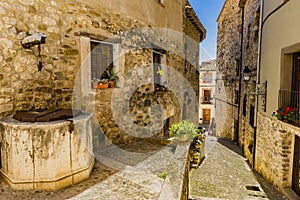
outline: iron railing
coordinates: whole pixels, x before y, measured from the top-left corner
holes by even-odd
[[[283,90],[279,90],[278,103],[278,107],[280,108],[276,111],[275,116],[279,119],[293,125],[300,127],[299,107],[300,105],[300,91],[293,91],[282,89]]]

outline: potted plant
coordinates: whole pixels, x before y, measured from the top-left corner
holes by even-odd
[[[172,125],[169,130],[170,130],[170,136],[175,138],[180,141],[191,141],[195,139],[196,138],[200,140],[205,139],[201,136],[204,136],[204,134],[202,130],[197,128],[193,122],[186,120],[184,120],[180,122]]]
[[[109,86],[110,88],[114,88],[117,83],[117,82],[119,79],[118,72],[115,72],[114,67],[110,70],[106,70],[106,72],[109,78]]]
[[[294,125],[299,126],[299,108],[292,108],[292,107],[288,105],[282,108],[277,110],[276,113],[274,111],[273,116],[274,116],[278,119],[287,123],[293,124]]]
[[[94,89],[96,89],[100,80],[101,79],[95,78],[93,78],[92,83]]]
[[[97,87],[99,89],[104,89],[108,88],[109,82],[109,80],[107,79],[102,79],[98,82]]]

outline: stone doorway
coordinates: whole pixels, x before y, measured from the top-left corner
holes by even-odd
[[[293,167],[292,185],[293,190],[299,195],[300,195],[300,138],[297,136],[295,136],[294,156]]]

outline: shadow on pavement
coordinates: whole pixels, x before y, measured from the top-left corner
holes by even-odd
[[[242,149],[238,146],[237,142],[232,141],[228,139],[219,138],[217,141],[219,143],[231,150],[236,153],[239,154],[239,155],[244,157]]]
[[[273,200],[288,200],[288,198],[286,197],[280,192],[272,185],[263,178],[260,174],[255,171],[253,171],[253,173],[263,189],[267,195],[269,199]],[[235,142],[228,139],[227,139],[220,138],[216,141],[220,144],[226,147],[241,156],[245,157],[243,154],[243,152],[239,145]],[[248,164],[251,169],[252,167],[248,161],[247,159],[247,164]]]

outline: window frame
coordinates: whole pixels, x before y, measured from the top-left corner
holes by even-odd
[[[102,39],[95,39],[88,35],[85,35],[80,37],[80,41],[81,47],[80,45],[81,65],[81,88],[82,94],[83,96],[87,96],[92,93],[94,93],[93,83],[91,70],[92,64],[91,65],[92,60],[91,55],[91,42],[99,42],[111,44],[113,45],[113,66],[115,66],[115,70],[116,72],[120,71],[119,54],[119,49],[120,41],[112,42],[106,41]]]
[[[154,91],[165,91],[167,87],[168,82],[167,75],[167,68],[163,66],[166,64],[166,53],[165,51],[155,50],[157,49],[152,49],[152,59],[153,75]],[[158,64],[153,60],[155,59],[154,56],[156,55],[160,55],[160,60]],[[157,73],[158,69],[157,67],[159,67],[162,72],[162,75],[161,75]],[[157,79],[156,77],[159,77],[159,84],[155,83]]]
[[[115,72],[118,72],[119,71],[118,54],[118,50],[119,48],[117,43],[115,43],[104,41],[94,39],[90,39],[90,45],[91,47],[91,43],[95,43],[111,45],[112,47],[112,67],[116,68],[115,69]],[[91,48],[91,54],[90,52],[91,59],[90,57],[91,61],[91,65],[90,68],[92,68],[92,50]],[[91,82],[93,81],[92,72],[90,78]],[[101,80],[101,77],[98,78]]]

